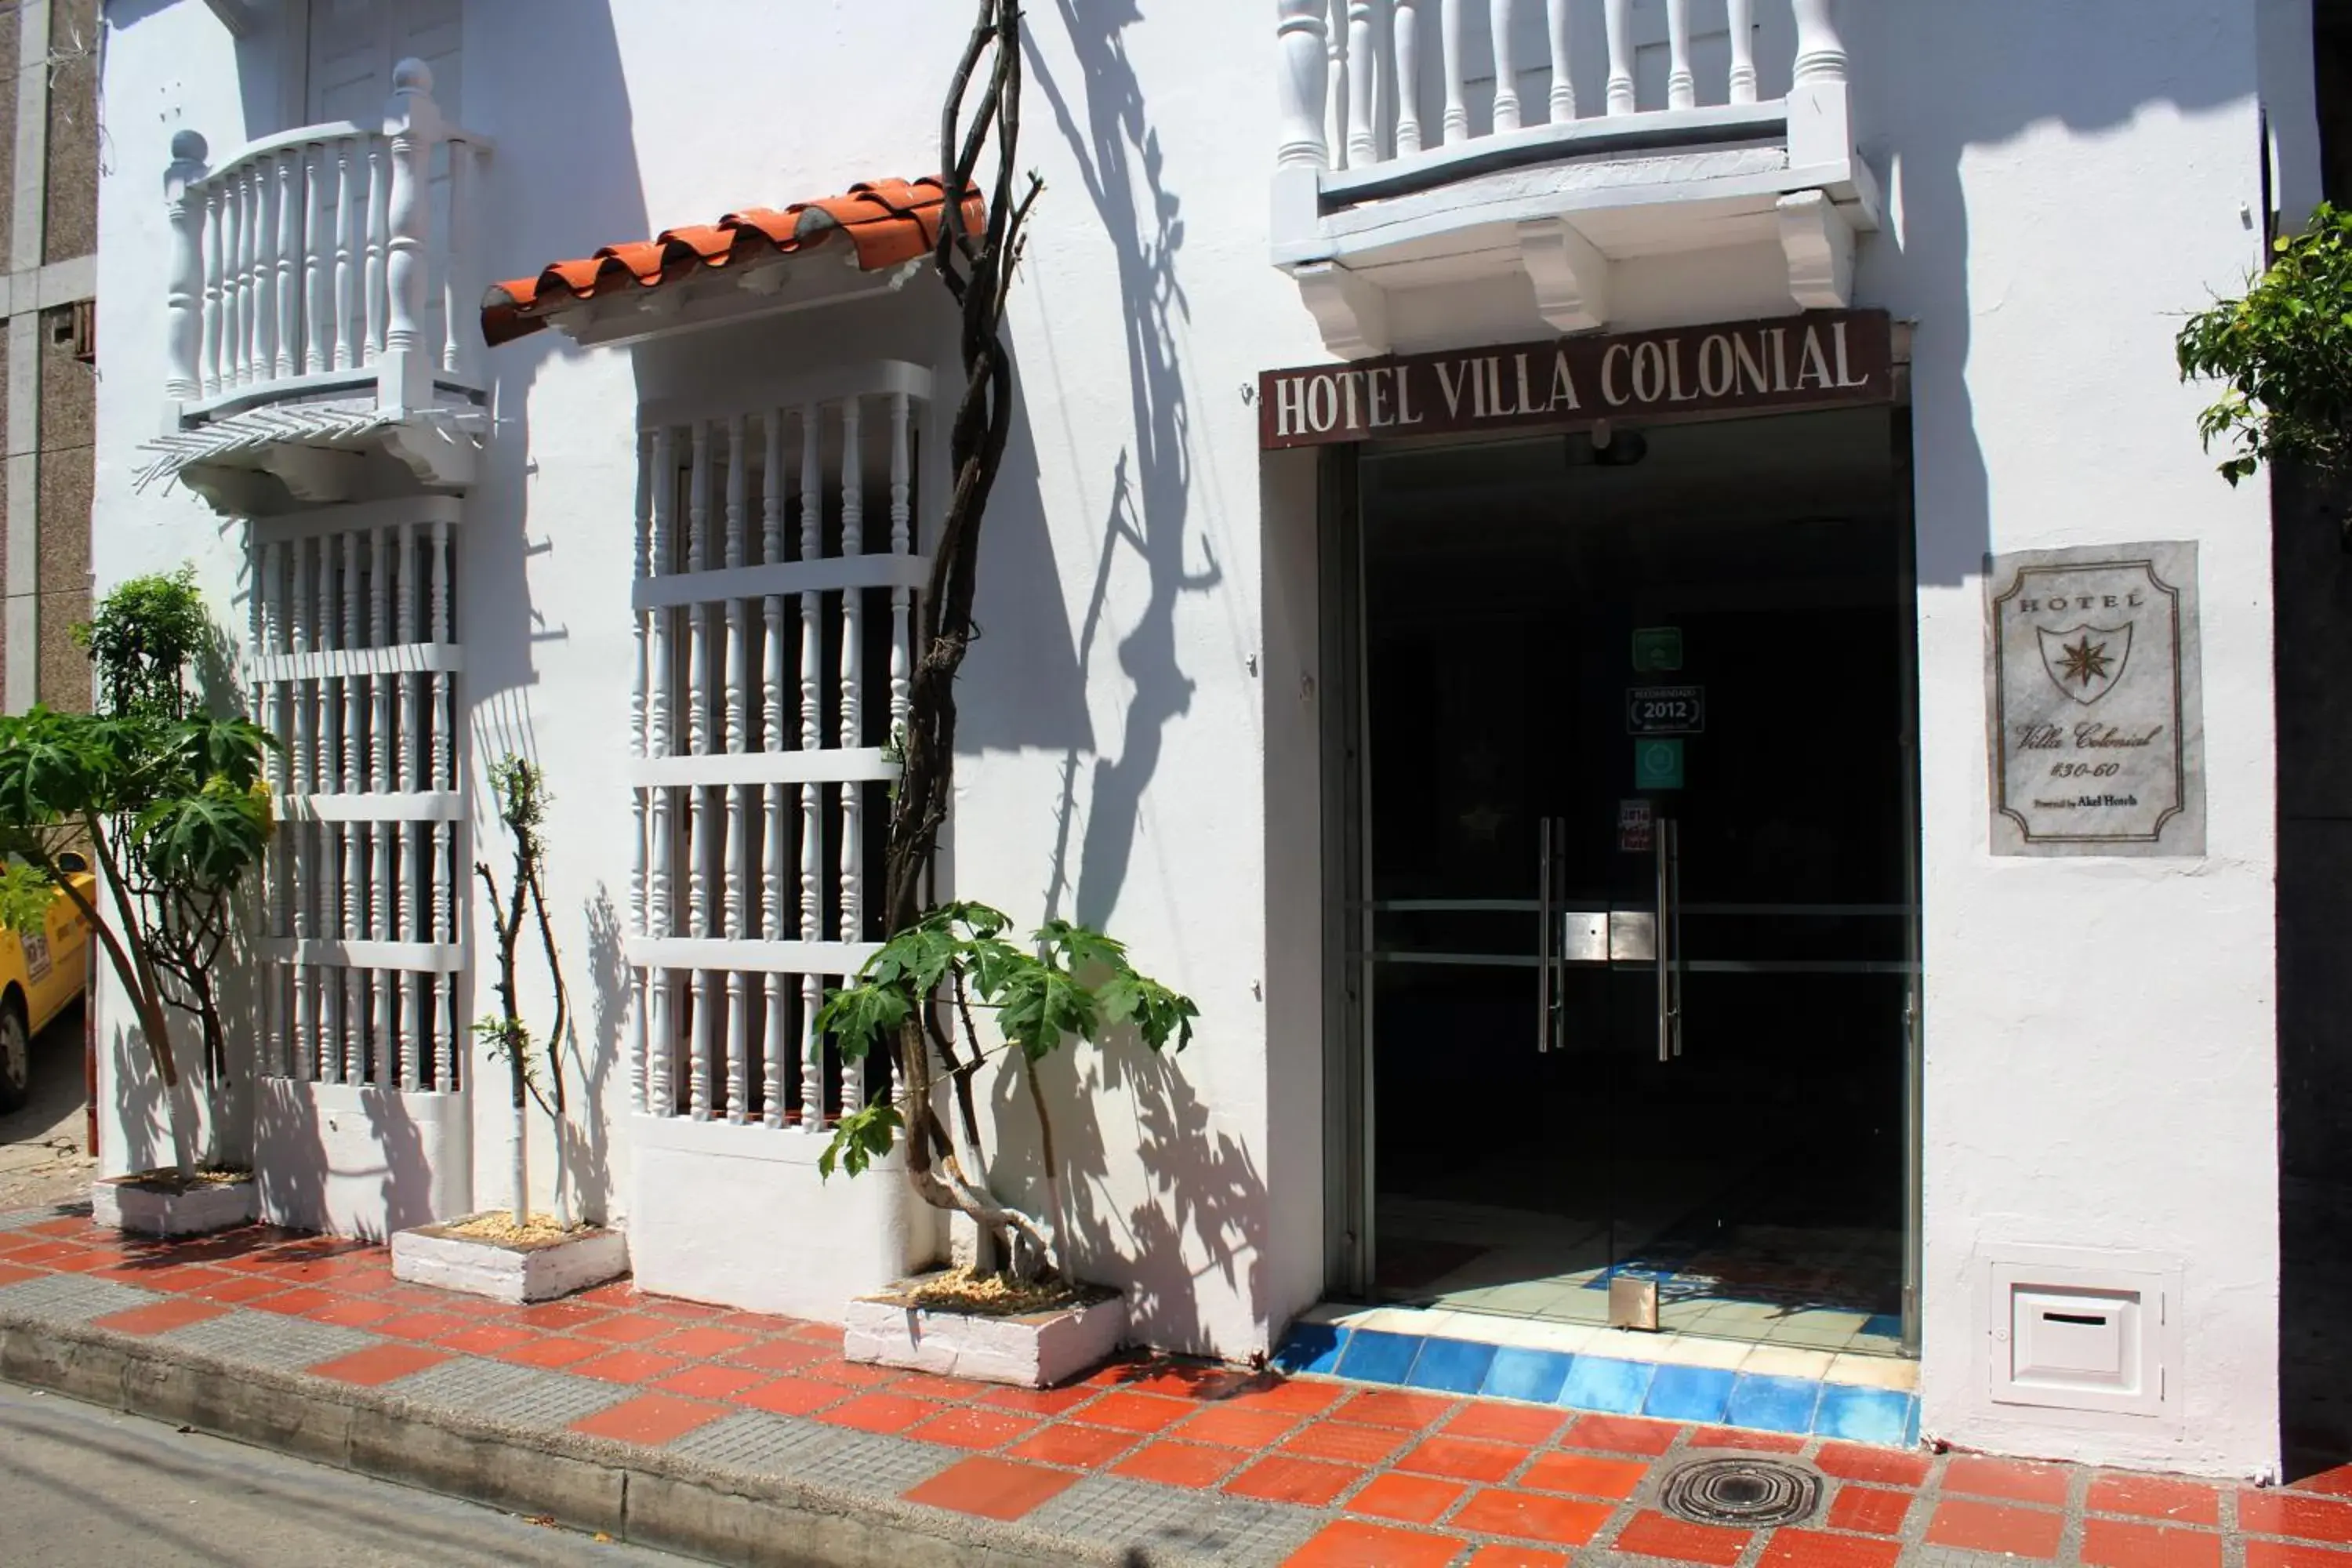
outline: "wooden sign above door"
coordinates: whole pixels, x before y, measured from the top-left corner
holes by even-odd
[[[1580,337],[1263,372],[1258,391],[1262,449],[1423,436],[1529,429],[1577,429],[1612,419],[1641,424],[1892,402],[1894,388],[1890,320],[1883,310],[1816,311],[1755,321]]]

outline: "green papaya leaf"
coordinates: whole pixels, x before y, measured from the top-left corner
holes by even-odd
[[[873,1161],[888,1156],[903,1126],[903,1120],[894,1104],[883,1100],[840,1118],[825,1149],[820,1152],[818,1163],[821,1178],[828,1180],[837,1168],[853,1178],[864,1173]]]
[[[907,994],[893,986],[863,983],[845,989],[831,989],[812,1025],[813,1036],[832,1035],[845,1061],[859,1061],[871,1052],[877,1041],[888,1042],[913,1009]]]

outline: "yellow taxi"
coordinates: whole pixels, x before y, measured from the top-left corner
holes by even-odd
[[[87,976],[88,925],[66,893],[60,889],[48,901],[42,931],[18,931],[0,928],[0,1115],[19,1109],[29,1094],[30,1039],[82,994]],[[95,880],[81,856],[68,852],[58,858],[85,898],[95,898]]]

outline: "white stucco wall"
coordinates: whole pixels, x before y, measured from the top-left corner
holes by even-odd
[[[2200,390],[2176,385],[2169,345],[2180,314],[2242,284],[2260,247],[2254,17],[2243,8],[2177,1],[2131,9],[2006,5],[1906,8],[1854,28],[1864,120],[1898,222],[1865,253],[1859,291],[1917,323],[1913,375],[1919,594],[1927,1070],[1924,1431],[1969,1446],[2244,1475],[2275,1465],[2277,1245],[2274,1137],[2273,730],[2267,487],[2223,485],[2192,437]],[[2210,853],[2201,859],[2000,859],[1989,857],[1981,574],[1986,552],[2169,539],[2200,542]],[[1978,1319],[1985,1254],[2015,1243],[2160,1253],[2184,1263],[2177,1418],[2089,1420],[1989,1402],[1990,1343]]]
[[[1968,1446],[2254,1474],[2276,1461],[2270,642],[2264,487],[2223,487],[2193,441],[2197,391],[2174,384],[2168,346],[2177,314],[2240,282],[2255,258],[2257,27],[2245,8],[2203,0],[2075,8],[1990,0],[1968,6],[1849,7],[1860,134],[1888,193],[1890,230],[1864,244],[1856,300],[1913,320],[1927,995],[1926,1430]],[[1161,15],[1082,5],[1034,9],[1024,159],[1046,179],[1013,315],[1023,406],[989,528],[978,646],[968,667],[952,885],[1029,921],[1053,912],[1104,924],[1203,1008],[1200,1042],[1178,1061],[1077,1052],[1050,1065],[1091,1274],[1129,1287],[1153,1342],[1239,1356],[1256,1351],[1319,1286],[1322,1233],[1313,477],[1305,460],[1261,461],[1245,387],[1260,369],[1325,357],[1294,289],[1265,262],[1266,184],[1276,138],[1270,5],[1218,0]],[[625,1219],[632,1183],[614,921],[625,918],[633,430],[640,395],[751,385],[830,355],[952,361],[936,286],[919,279],[899,299],[637,350],[581,351],[551,331],[495,352],[497,430],[465,526],[458,603],[476,755],[526,747],[552,776],[553,900],[583,1019],[576,1076],[595,1109],[570,1153],[591,1204]],[[483,270],[509,277],[607,243],[931,166],[938,98],[961,31],[931,0],[807,0],[793,6],[509,0],[467,9],[464,122],[497,137]],[[2200,541],[2210,854],[2193,860],[1994,860],[1988,852],[1980,573],[1987,551],[2153,539]],[[281,90],[266,38],[236,47],[198,0],[114,13],[100,267],[105,305],[95,558],[100,585],[193,556],[237,625],[238,537],[183,492],[134,495],[129,477],[162,397],[162,172],[172,131],[194,124],[223,150],[270,124]],[[2184,1262],[2179,1418],[2090,1426],[1990,1404],[1976,1300],[1984,1250],[2011,1243],[2133,1249]],[[1775,296],[1769,247],[1628,278],[1627,322],[1748,315]],[[1431,299],[1395,315],[1415,343],[1493,335],[1473,303]],[[477,1095],[474,1189],[497,1191],[507,1156],[499,1095]],[[1015,1084],[988,1096],[1016,1150],[1034,1133]]]

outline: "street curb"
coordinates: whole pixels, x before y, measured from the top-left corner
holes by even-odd
[[[1073,1540],[825,1486],[723,1469],[665,1452],[569,1433],[518,1428],[377,1391],[248,1364],[110,1331],[0,1314],[0,1380],[287,1453],[365,1476],[530,1514],[643,1546],[751,1568],[1060,1568],[1083,1563],[1110,1568],[1150,1562],[1150,1555],[1107,1542]]]

